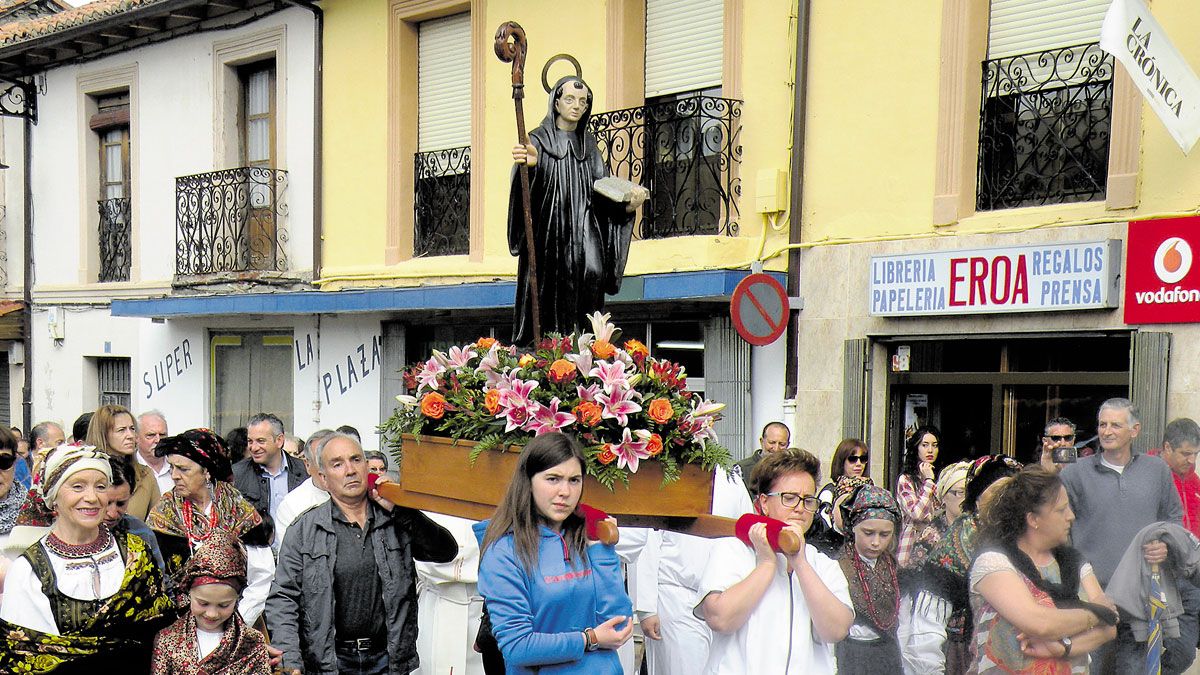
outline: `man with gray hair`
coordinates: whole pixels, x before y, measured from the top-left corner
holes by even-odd
[[[328,501],[329,496],[319,472],[318,460],[323,442],[336,432],[329,429],[320,429],[312,434],[304,444],[303,461],[309,478],[288,494],[281,503],[275,517],[275,537],[274,546],[277,552],[281,546],[288,528],[301,514],[313,507]]]
[[[154,451],[160,440],[168,435],[168,426],[164,415],[159,410],[150,410],[141,413],[138,417],[136,437],[137,451],[134,456],[137,462],[146,466],[154,474],[160,494],[174,490],[174,483],[171,473],[171,467],[165,458],[155,456]]]
[[[1107,586],[1123,554],[1143,527],[1161,521],[1182,524],[1183,509],[1167,464],[1160,459],[1147,454],[1133,452],[1131,445],[1142,429],[1134,405],[1126,398],[1113,398],[1105,401],[1099,409],[1097,430],[1101,452],[1069,465],[1060,473],[1075,515],[1072,531],[1072,544],[1093,567],[1097,579],[1103,586]],[[1117,640],[1093,654],[1095,661],[1110,668],[1100,668],[1098,672],[1124,672],[1112,661],[1136,652],[1136,642],[1128,624],[1123,621],[1119,627]],[[1185,670],[1195,656],[1195,637],[1189,649],[1172,649],[1169,643],[1163,659],[1163,672],[1179,673]],[[1143,546],[1144,561],[1153,566],[1167,560],[1168,551],[1165,543],[1156,541]]]
[[[275,415],[268,413],[258,413],[247,421],[248,456],[233,465],[234,485],[253,506],[269,513],[275,520],[280,503],[286,495],[306,480],[307,476],[302,462],[284,452],[285,431],[282,421]]]

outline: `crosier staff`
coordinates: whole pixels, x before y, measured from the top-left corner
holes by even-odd
[[[495,36],[494,51],[501,62],[512,63],[512,94],[515,110],[519,143],[524,147],[529,143],[523,112],[524,85],[523,72],[527,51],[527,44],[524,30],[518,23],[510,21],[500,25]],[[528,259],[528,278],[533,334],[535,344],[541,340],[539,297],[537,278],[536,249],[533,232],[528,162],[519,165],[525,236]]]

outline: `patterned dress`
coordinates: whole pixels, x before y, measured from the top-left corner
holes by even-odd
[[[908,475],[901,475],[897,481],[896,498],[903,517],[896,557],[900,567],[914,567],[922,563],[929,549],[938,542],[939,534],[933,523],[938,513],[940,506],[935,494],[935,483],[931,480],[924,480],[920,486],[915,485]]]
[[[268,675],[271,671],[265,640],[261,632],[245,625],[238,613],[234,612],[226,626],[219,645],[203,658],[199,657],[195,617],[190,612],[159,633],[154,642],[151,671],[152,675]]]

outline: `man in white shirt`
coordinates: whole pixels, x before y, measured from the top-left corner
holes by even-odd
[[[705,673],[723,675],[797,672],[814,675],[837,673],[833,645],[846,637],[854,617],[847,581],[837,564],[806,543],[794,557],[774,552],[767,542],[766,526],[760,522],[750,529],[751,548],[734,538],[720,539],[713,548],[703,575],[695,615],[705,620],[714,634]],[[751,474],[751,487],[757,495],[754,505],[761,514],[784,522],[802,540],[819,505],[815,490],[820,461],[804,450],[788,450],[764,457]]]
[[[307,479],[303,463],[284,452],[285,431],[282,421],[275,415],[268,413],[260,413],[247,420],[248,456],[233,465],[235,486],[252,505],[276,518],[279,506],[285,496]]]
[[[304,444],[303,463],[310,477],[285,496],[279,507],[275,516],[275,530],[274,547],[277,552],[280,548],[287,530],[300,514],[317,505],[325,503],[330,498],[318,469],[318,459],[324,441],[335,432],[328,429],[322,429],[313,433]]]
[[[171,474],[171,467],[163,457],[156,457],[154,451],[160,440],[168,435],[168,427],[164,415],[155,409],[139,414],[137,421],[137,451],[135,455],[136,461],[148,467],[154,475],[158,486],[158,490],[160,494],[173,490],[174,484]]]

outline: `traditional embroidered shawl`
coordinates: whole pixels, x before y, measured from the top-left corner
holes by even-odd
[[[271,673],[265,639],[259,631],[245,625],[239,614],[235,611],[227,623],[218,647],[202,659],[198,658],[197,636],[195,618],[190,612],[159,633],[154,642],[151,671],[153,675],[267,675]]]
[[[161,575],[145,543],[139,537],[116,533],[118,546],[125,557],[125,572],[121,587],[114,595],[104,600],[89,623],[77,632],[55,636],[0,620],[0,673],[59,673],[79,671],[110,672],[136,672],[147,667],[153,634],[170,620],[171,602],[164,592]]]

